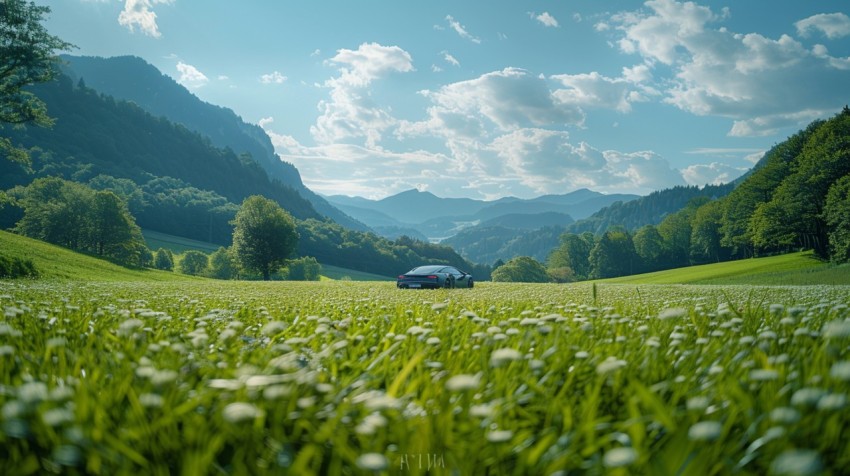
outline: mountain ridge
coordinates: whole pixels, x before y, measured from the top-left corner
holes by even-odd
[[[107,58],[88,56],[62,55],[62,70],[75,82],[81,81],[85,86],[106,95],[133,103],[154,116],[161,116],[209,139],[215,147],[232,149],[237,155],[246,153],[265,170],[271,180],[277,180],[293,189],[310,203],[317,212],[347,227],[364,231],[368,229],[365,225],[351,218],[304,185],[300,173],[294,165],[280,159],[275,152],[271,140],[261,127],[247,122],[231,109],[205,102],[169,76],[138,56],[119,56]]]

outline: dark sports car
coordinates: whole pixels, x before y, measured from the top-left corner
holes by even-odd
[[[457,287],[472,288],[474,284],[472,275],[463,272],[452,266],[440,265],[429,265],[415,268],[397,278],[397,287],[402,289],[415,288],[453,288]]]

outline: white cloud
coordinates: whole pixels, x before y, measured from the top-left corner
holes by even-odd
[[[171,4],[175,0],[126,0],[123,9],[118,18],[119,24],[126,27],[133,33],[137,26],[144,34],[156,38],[161,37],[156,20],[157,16],[152,9],[155,4]]]
[[[221,75],[217,76],[217,78],[219,81],[227,81],[230,79],[229,76],[225,75]]]
[[[450,27],[460,36],[465,39],[472,41],[473,43],[480,44],[482,40],[470,34],[462,24],[456,20],[450,15],[447,15],[445,19],[449,24]]]
[[[820,32],[830,39],[838,39],[850,35],[850,17],[843,13],[834,13],[830,14],[818,14],[799,21],[794,24],[798,32],[801,36],[806,37],[810,35],[812,31],[816,31]]]
[[[436,91],[422,91],[423,95],[432,101],[432,105],[428,110],[428,120],[416,123],[404,123],[400,133],[405,134],[432,134],[438,136],[460,136],[475,140],[486,137],[492,127],[506,131],[528,126],[563,126],[569,124],[582,124],[585,115],[577,106],[563,103],[553,96],[545,79],[531,75],[527,71],[515,68],[507,68],[501,71],[491,72],[474,79],[448,84]]]
[[[442,51],[444,61],[454,66],[460,66],[460,62],[452,55],[446,51]]]
[[[569,142],[567,133],[540,129],[520,129],[495,139],[487,148],[503,161],[507,176],[513,176],[523,185],[537,194],[548,193],[562,193],[566,190],[587,187],[601,191],[643,193],[684,183],[681,174],[670,167],[668,162],[653,152],[626,153],[612,150],[601,151],[584,142],[574,145]]]
[[[279,72],[275,70],[274,72],[266,74],[261,75],[259,80],[263,84],[281,84],[285,82],[288,78]]]
[[[687,183],[691,185],[703,186],[708,184],[713,185],[728,183],[738,178],[747,171],[747,167],[734,167],[727,164],[717,162],[713,162],[707,165],[703,164],[692,165],[686,168],[681,171],[682,175]]]
[[[664,101],[696,115],[712,115],[731,118],[734,122],[728,134],[735,136],[763,136],[777,133],[781,128],[800,127],[812,119],[829,115],[839,108],[850,93],[850,59],[831,57],[821,44],[810,50],[786,34],[774,40],[757,33],[738,34],[714,25],[731,15],[726,8],[718,15],[709,8],[692,2],[681,3],[673,0],[652,0],[645,3],[649,11],[620,13],[612,17],[611,22],[620,36],[617,44],[623,53],[639,54],[650,68],[657,69],[659,63],[669,67],[674,76],[655,84],[663,89]],[[803,24],[803,32],[818,27],[822,32],[828,23],[819,18]],[[827,30],[834,35],[843,30],[834,26]]]
[[[630,102],[634,99],[638,99],[643,96],[630,94],[634,91],[629,82],[624,79],[612,79],[595,72],[589,74],[567,75],[555,75],[551,77],[567,88],[556,90],[553,94],[561,103],[575,105],[581,107],[595,107],[615,109],[621,112],[628,112],[631,108]]]
[[[182,61],[177,64],[176,68],[180,74],[178,82],[191,89],[196,89],[201,87],[208,83],[209,78],[205,75],[194,66],[184,63]]]
[[[560,27],[557,19],[547,12],[544,12],[540,14],[533,12],[529,12],[529,14],[532,18],[536,20],[546,27]],[[580,15],[577,21],[580,21]]]
[[[363,43],[355,50],[342,49],[326,63],[338,66],[339,75],[326,81],[323,85],[330,89],[330,98],[319,103],[318,107],[321,113],[315,125],[310,128],[313,139],[322,144],[329,144],[352,138],[365,138],[367,146],[374,146],[381,138],[384,131],[396,123],[388,110],[380,107],[372,98],[369,87],[372,83],[392,73],[414,71],[411,55],[398,46],[385,46],[375,43]]]

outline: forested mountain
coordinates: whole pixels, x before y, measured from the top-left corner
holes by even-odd
[[[718,198],[725,196],[735,188],[735,182],[727,184],[717,185],[708,185],[702,188],[695,186],[680,186],[653,192],[649,195],[626,202],[617,202],[603,208],[587,218],[579,220],[568,227],[568,231],[574,233],[591,232],[595,234],[600,234],[612,227],[621,226],[629,230],[635,230],[645,225],[654,225],[660,223],[666,216],[682,209],[692,200],[699,197]]]
[[[564,226],[548,226],[532,230],[526,230],[501,226],[476,226],[462,231],[440,243],[450,246],[463,256],[472,261],[478,263],[494,264],[499,260],[506,261],[519,256],[529,256],[544,263],[550,254],[559,245],[559,238],[564,231]]]
[[[830,120],[818,120],[768,151],[758,165],[731,191],[717,199],[730,185],[696,191],[683,188],[658,192],[640,200],[603,211],[587,221],[574,224],[561,238],[561,243],[548,259],[549,268],[562,270],[561,275],[579,278],[603,278],[690,265],[782,253],[804,249],[813,250],[819,257],[837,262],[850,262],[850,108],[846,107]],[[672,214],[658,202],[666,195],[670,202],[688,200],[687,205]],[[624,209],[640,216],[629,222]],[[655,225],[652,221],[664,217]],[[586,229],[581,235],[574,232]],[[709,195],[706,190],[718,193]]]
[[[50,113],[56,120],[53,128],[27,127],[5,130],[12,143],[33,149],[32,174],[11,161],[0,161],[0,189],[27,184],[37,177],[56,176],[78,182],[128,180],[123,186],[149,189],[147,206],[163,203],[150,217],[140,207],[130,211],[137,213],[140,226],[187,237],[206,240],[211,238],[210,228],[222,231],[233,216],[227,212],[227,204],[238,204],[248,195],[261,194],[276,201],[299,219],[321,218],[314,208],[293,189],[276,180],[271,180],[260,166],[246,155],[238,156],[231,149],[217,149],[205,138],[163,118],[156,118],[132,103],[119,101],[72,82],[67,76],[61,76],[58,80],[35,87],[33,91],[48,104]],[[229,241],[229,234],[215,233],[212,241],[221,243]],[[185,230],[176,230],[167,223],[173,220],[176,224],[185,221]]]
[[[403,239],[391,241],[366,232],[349,229],[323,218],[293,189],[276,180],[271,180],[263,169],[247,155],[237,156],[230,148],[218,149],[207,139],[162,117],[157,119],[134,104],[103,95],[64,76],[58,80],[32,89],[47,105],[56,122],[52,128],[30,127],[3,130],[13,144],[31,149],[31,171],[12,161],[0,161],[0,189],[11,189],[8,197],[27,197],[24,187],[40,177],[58,177],[99,190],[112,191],[124,201],[140,226],[170,234],[228,245],[233,231],[232,221],[243,199],[251,195],[262,195],[277,202],[297,219],[300,236],[298,250],[299,256],[314,256],[324,263],[391,276],[406,271],[416,264],[447,262],[473,270],[481,280],[489,277],[489,268],[473,266],[448,247]],[[12,203],[0,209],[0,227],[11,228],[23,218],[23,207]]]
[[[81,79],[86,86],[114,98],[132,102],[156,117],[162,116],[208,138],[215,147],[232,149],[238,156],[246,152],[265,170],[271,180],[276,180],[296,190],[301,196],[309,201],[317,212],[347,227],[364,230],[365,226],[349,217],[303,185],[299,171],[291,164],[283,161],[275,154],[270,138],[258,125],[247,123],[230,109],[206,103],[195,96],[184,87],[139,57],[125,56],[108,58],[62,55],[63,70],[76,85]]]

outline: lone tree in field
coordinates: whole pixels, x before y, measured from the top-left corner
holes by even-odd
[[[51,81],[57,74],[55,67],[57,58],[53,52],[72,49],[73,45],[49,34],[42,24],[45,15],[50,12],[49,7],[38,6],[34,3],[23,0],[1,0],[0,5],[0,130],[4,124],[19,125],[31,123],[43,126],[50,126],[54,121],[48,116],[45,104],[25,88],[31,85]],[[27,152],[14,146],[6,137],[0,137],[0,156],[25,164],[29,164],[29,157]]]
[[[234,220],[233,251],[237,261],[243,268],[256,271],[262,274],[264,280],[269,280],[271,273],[277,270],[292,253],[295,249],[299,238],[294,220],[290,215],[275,202],[262,196],[251,196],[244,200]]]

